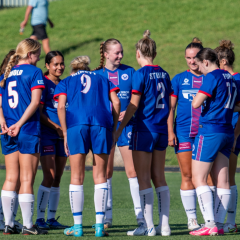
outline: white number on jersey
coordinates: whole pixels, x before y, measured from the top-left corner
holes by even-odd
[[[83,92],[85,94],[88,92],[91,86],[91,80],[90,76],[83,74],[81,77],[81,83],[85,88],[80,92]],[[84,81],[85,80],[87,81]]]
[[[8,88],[8,96],[11,97],[12,95],[13,99],[12,98],[8,99],[8,101],[10,108],[16,108],[18,104],[19,100],[18,94],[17,91],[13,90],[12,88],[17,86],[17,81],[11,81],[10,83],[9,81]]]
[[[228,89],[228,98],[227,102],[224,107],[224,108],[233,109],[235,101],[237,94],[237,88],[234,82],[233,83],[232,85],[234,89],[233,96],[231,94],[231,87],[230,82],[226,82],[226,85]]]
[[[156,103],[156,108],[164,109],[164,104],[159,104],[159,102],[163,97],[164,99],[165,93],[165,87],[163,83],[161,81],[159,84],[158,82],[157,89],[160,93],[161,88],[162,90],[162,92],[158,95]]]

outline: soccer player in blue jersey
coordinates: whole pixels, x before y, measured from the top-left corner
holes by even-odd
[[[190,232],[191,235],[203,236],[208,235],[223,235],[223,225],[230,201],[231,193],[229,182],[228,164],[234,139],[234,133],[232,125],[232,118],[235,105],[240,101],[240,92],[234,79],[230,73],[224,70],[218,69],[218,56],[212,49],[204,48],[196,54],[196,61],[199,66],[199,70],[205,75],[204,81],[192,103],[193,108],[200,108],[204,103],[204,107],[199,122],[199,130],[194,142],[194,149],[192,155],[192,180],[195,187],[198,198],[199,204],[205,223],[200,229]],[[207,184],[207,177],[210,171],[217,188],[216,190],[215,209],[213,209],[213,198],[211,190]]]
[[[132,67],[122,64],[120,64],[123,57],[123,48],[120,42],[116,39],[109,39],[101,43],[100,48],[101,61],[99,67],[94,70],[98,73],[109,79],[114,85],[119,87],[120,89],[118,96],[121,102],[121,112],[119,118],[118,126],[119,126],[125,114],[128,105],[130,101],[132,86],[132,77],[135,71]],[[124,162],[126,174],[128,178],[129,182],[132,199],[133,201],[136,218],[139,226],[144,222],[144,220],[140,203],[139,186],[137,177],[133,162],[132,155],[132,150],[129,150],[129,144],[131,137],[132,131],[133,119],[132,117],[124,129],[120,137],[117,142],[117,144]],[[108,162],[107,172],[108,192],[107,211],[105,217],[105,228],[112,227],[112,186],[113,164],[114,157],[115,147],[114,147],[111,152]],[[104,64],[106,58],[106,62],[104,66]]]
[[[121,105],[116,93],[119,89],[104,77],[96,73],[88,71],[78,71],[78,72],[61,81],[57,86],[54,93],[54,99],[58,99],[58,114],[63,132],[65,151],[69,156],[71,168],[71,182],[69,188],[69,193],[71,209],[73,214],[74,222],[74,226],[63,231],[65,235],[78,237],[83,235],[82,224],[82,216],[84,197],[83,186],[85,167],[85,158],[91,148],[94,156],[93,165],[93,177],[95,185],[95,189],[94,198],[96,215],[95,234],[96,237],[103,237],[108,235],[104,230],[104,217],[106,210],[107,198],[108,190],[106,174],[106,170],[108,158],[114,140],[112,137],[116,129]],[[110,100],[112,103],[112,113],[110,107]],[[67,112],[65,106],[67,101],[68,105]]]
[[[135,114],[131,139],[130,146],[133,156],[134,166],[138,177],[142,210],[146,222],[146,226],[143,224],[133,231],[129,231],[127,235],[141,235],[152,236],[157,235],[169,236],[171,233],[168,220],[169,216],[170,198],[169,189],[165,180],[164,170],[165,162],[166,148],[168,144],[168,140],[167,121],[169,113],[170,101],[170,96],[173,92],[170,79],[167,72],[157,65],[153,65],[153,61],[156,55],[156,42],[150,38],[150,31],[146,30],[142,38],[136,45],[136,58],[141,68],[134,73],[132,83],[132,93],[131,100],[128,106],[124,117],[116,133],[116,140],[121,135],[123,130],[134,114]],[[151,179],[154,184],[158,200],[159,212],[159,225],[155,228],[153,222],[153,203],[154,199],[153,190],[151,184]]]
[[[15,234],[19,232],[14,225],[13,218],[13,209],[15,205],[17,196],[16,191],[19,179],[20,179],[20,186],[18,198],[22,213],[23,221],[22,233],[25,235],[30,235],[47,234],[47,231],[42,230],[37,227],[33,226],[32,219],[34,204],[33,186],[39,160],[40,128],[40,116],[38,107],[40,102],[42,91],[45,87],[42,72],[36,65],[40,55],[41,49],[41,45],[36,41],[32,39],[25,39],[19,43],[16,49],[16,53],[11,57],[6,68],[5,74],[1,76],[0,91],[0,122],[2,131],[1,138],[2,151],[5,156],[6,174],[6,179],[3,186],[1,194],[4,215],[5,217],[5,225],[4,234]]]
[[[236,127],[239,116],[239,112],[234,112],[233,117],[232,124],[234,129],[234,133],[235,149],[231,154],[229,160],[229,178],[231,193],[231,198],[230,203],[228,209],[228,213],[226,223],[224,226],[224,233],[237,233],[237,227],[235,219],[236,219],[237,206],[238,196],[237,186],[235,180],[235,176],[237,165],[237,161],[240,150],[240,138],[238,137],[240,133],[238,128]],[[234,47],[233,43],[229,40],[222,40],[219,45],[215,50],[218,56],[220,67],[220,69],[223,69],[229,72],[233,76],[236,81],[238,87],[240,88],[240,74],[233,71],[233,65],[235,60]]]
[[[41,127],[41,143],[40,147],[41,151],[41,155],[40,160],[43,172],[43,180],[38,190],[37,203],[37,217],[36,224],[39,228],[46,229],[64,229],[68,226],[61,225],[55,218],[60,198],[60,182],[67,159],[64,149],[63,139],[63,135],[57,113],[57,109],[58,103],[53,98],[55,88],[60,81],[60,78],[64,71],[65,67],[64,62],[64,58],[61,52],[57,51],[50,51],[45,58],[45,65],[48,70],[45,74],[45,88],[42,95],[40,107]],[[45,211],[48,203],[47,222],[45,222]]]

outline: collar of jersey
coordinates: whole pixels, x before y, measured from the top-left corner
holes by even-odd
[[[146,65],[144,66],[155,67],[160,67],[157,65]]]

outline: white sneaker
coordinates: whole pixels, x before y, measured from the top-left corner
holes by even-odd
[[[153,227],[145,228],[145,232],[144,235],[147,236],[156,236],[156,231],[154,225]]]
[[[144,224],[141,224],[139,227],[134,230],[130,231],[127,232],[127,235],[130,236],[143,236],[145,233],[146,227],[145,229]]]
[[[111,228],[112,226],[112,219],[105,219],[104,222],[104,229]]]
[[[3,231],[5,227],[5,222],[2,220],[0,220],[0,231]]]
[[[155,226],[156,234],[156,235],[169,236],[171,235],[171,231],[170,226],[165,226],[161,228],[161,227],[159,224],[156,228]]]
[[[191,218],[190,220],[189,218],[188,225],[188,229],[191,230],[197,230],[195,229],[200,228],[200,226],[197,221],[197,219]]]
[[[23,225],[19,222],[20,220],[21,219],[17,220],[14,220],[14,225],[15,225],[17,229],[21,231],[23,227]]]
[[[226,223],[225,225],[224,223],[223,231],[224,229],[224,233],[237,233],[238,229],[237,230],[237,225],[235,225],[237,224],[233,225],[230,223]]]

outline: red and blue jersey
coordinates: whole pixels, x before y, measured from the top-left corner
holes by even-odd
[[[168,133],[167,123],[167,119],[169,114],[169,97],[173,92],[170,79],[169,74],[157,65],[146,65],[135,72],[133,76],[132,85],[132,93],[140,94],[141,96],[140,102],[137,110],[135,116],[133,126],[133,131],[145,132],[147,131],[166,134]]]
[[[236,103],[240,101],[240,89],[238,89],[236,81],[230,73],[224,70],[217,69],[207,74],[201,87],[200,88],[199,92],[204,94],[208,96],[200,118],[200,125],[204,125],[207,129],[208,132],[233,133],[232,121],[233,113],[234,108]]]
[[[41,69],[29,64],[24,64],[20,65],[17,65],[13,67],[7,79],[3,88],[0,87],[0,93],[2,96],[2,103],[3,113],[8,127],[18,122],[31,102],[31,91],[38,88],[43,89],[45,88],[43,77]],[[27,134],[31,135],[40,136],[40,114],[38,108],[35,113],[31,116],[21,128],[21,132]],[[0,76],[0,80],[4,79],[4,75]]]
[[[113,119],[110,107],[109,100],[109,93],[113,91],[119,92],[119,88],[114,85],[106,78],[101,75],[94,72],[84,71],[80,71],[68,77],[63,80],[56,86],[54,94],[54,98],[56,101],[59,95],[66,95],[67,97],[68,108],[66,110],[66,115],[67,129],[79,125],[86,125],[101,126],[106,128],[112,130],[113,123]]]
[[[179,136],[194,137],[197,135],[199,126],[199,120],[201,113],[202,109],[201,107],[196,109],[192,108],[192,102],[193,98],[197,93],[203,82],[203,75],[199,76],[194,75],[188,70],[176,75],[171,81],[174,92],[172,96],[177,98],[178,103],[177,108],[177,116],[175,120],[175,130]]]
[[[121,112],[126,110],[131,98],[132,82],[132,77],[135,71],[134,68],[131,67],[123,64],[120,64],[118,68],[116,70],[112,71],[106,68],[97,70],[95,72],[105,77],[110,81],[116,86],[120,88],[120,93],[119,91],[118,96],[121,102]]]

